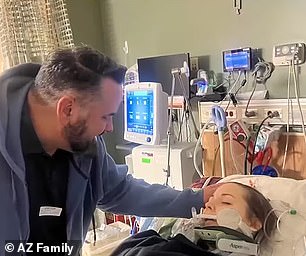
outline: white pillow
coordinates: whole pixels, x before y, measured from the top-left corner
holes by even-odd
[[[253,186],[267,198],[271,200],[271,205],[278,210],[275,214],[280,215],[287,207],[281,206],[275,203],[281,201],[290,205],[291,208],[296,209],[299,214],[294,216],[287,214],[283,214],[280,227],[281,233],[277,231],[268,244],[261,247],[261,255],[295,256],[300,255],[305,255],[306,251],[303,240],[303,235],[306,235],[306,180],[295,180],[287,178],[274,178],[267,176],[259,176],[234,175],[223,178],[220,182],[238,182],[247,185]]]

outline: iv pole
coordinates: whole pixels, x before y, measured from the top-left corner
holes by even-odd
[[[171,147],[172,127],[172,120],[173,104],[173,100],[175,88],[175,75],[182,76],[180,75],[185,74],[188,78],[189,76],[189,69],[187,63],[184,62],[183,67],[181,68],[175,68],[171,70],[172,78],[171,98],[170,99],[170,111],[168,123],[167,136],[167,169],[163,171],[166,173],[166,181],[165,185],[168,186],[170,174],[170,157]]]

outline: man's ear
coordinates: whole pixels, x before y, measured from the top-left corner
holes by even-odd
[[[63,125],[67,125],[73,117],[75,111],[75,98],[71,96],[63,96],[62,99],[61,97],[57,103],[57,107],[56,112],[58,117],[60,121]]]

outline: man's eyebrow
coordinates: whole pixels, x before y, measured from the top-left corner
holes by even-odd
[[[113,116],[117,113],[111,113],[103,115],[104,116]]]

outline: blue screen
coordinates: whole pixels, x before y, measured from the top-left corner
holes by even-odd
[[[244,50],[228,51],[223,53],[224,63],[224,69],[225,71],[242,70],[249,70],[250,68],[250,53],[249,48],[248,50]]]
[[[127,91],[127,103],[126,101],[127,107],[127,131],[142,134],[153,135],[153,128],[154,106],[154,101],[153,90],[139,90],[135,91]]]

